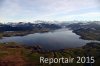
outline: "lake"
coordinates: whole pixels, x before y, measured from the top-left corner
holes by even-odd
[[[80,36],[75,34],[75,33],[72,32],[72,30],[64,29],[61,29],[57,30],[49,32],[43,33],[39,33],[29,34],[25,36],[20,36],[6,37],[2,37],[4,38],[0,39],[0,42],[16,42],[20,44],[33,45],[38,45],[42,46],[42,48],[50,50],[55,50],[67,48],[73,48],[80,47],[84,45],[89,42],[91,41],[87,40],[84,40],[79,38]]]

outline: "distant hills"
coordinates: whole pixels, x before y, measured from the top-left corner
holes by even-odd
[[[42,23],[36,23],[38,24],[31,23],[27,23],[19,22],[21,23],[16,23],[4,24],[0,24],[0,31],[21,31],[30,30],[39,29],[37,30],[42,29],[58,29],[62,27],[56,24]]]
[[[96,22],[89,22],[87,23],[74,23],[67,26],[68,27],[74,30],[80,29],[84,28],[82,29],[90,29],[88,28],[93,29],[95,30],[96,29],[100,29],[100,24]]]
[[[87,29],[100,30],[100,22],[99,21],[95,21],[93,22],[78,22],[76,23],[72,22],[68,22],[56,23],[58,22],[54,23],[49,23],[51,22],[47,23],[43,22],[38,23],[40,22],[36,23],[29,23],[31,22],[26,23],[22,22],[16,23],[10,23],[4,24],[0,23],[0,29],[1,33],[3,31],[21,31],[30,30],[39,29],[37,30],[42,29],[54,29],[67,28],[74,30],[83,29]]]

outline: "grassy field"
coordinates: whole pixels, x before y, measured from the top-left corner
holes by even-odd
[[[54,51],[47,51],[41,50],[43,49],[39,47],[41,46],[36,46],[30,47],[17,44],[13,42],[8,42],[10,43],[1,43],[0,46],[0,66],[83,66],[86,64],[83,64],[79,63],[81,64],[71,63],[70,64],[66,63],[67,64],[62,63],[48,64],[48,63],[46,64],[40,63],[40,57],[42,56],[46,58],[57,58],[66,57],[64,58],[70,57],[74,57],[75,59],[74,63],[75,62],[77,61],[76,57],[78,56],[83,57],[81,56],[86,56],[90,55],[95,57],[95,64],[94,62],[93,66],[99,66],[100,64],[99,65],[100,57],[100,44],[98,43],[88,43],[87,45],[80,48],[73,48],[65,49]]]

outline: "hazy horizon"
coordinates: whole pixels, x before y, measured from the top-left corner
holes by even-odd
[[[100,21],[44,21],[40,20],[38,21],[37,19],[36,21],[28,22],[30,21],[25,22],[27,21],[23,22],[25,21],[20,21],[12,22],[14,21],[10,22],[12,21],[8,22],[0,22],[2,24],[7,24],[16,23],[16,24],[21,22],[24,23],[48,23],[55,24],[68,23],[95,23],[93,22],[98,23],[100,22]]]
[[[100,21],[100,6],[99,4],[100,0],[0,0],[0,22],[6,22],[4,23],[11,22],[33,22],[37,20],[48,21],[75,21],[73,20],[80,21]]]

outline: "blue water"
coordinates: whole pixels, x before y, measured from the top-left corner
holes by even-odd
[[[7,37],[3,37],[3,39],[0,39],[0,42],[16,42],[20,44],[33,45],[39,45],[43,47],[44,49],[48,49],[52,50],[53,48],[53,50],[57,49],[70,48],[80,47],[84,45],[89,42],[91,41],[81,39],[79,38],[80,36],[75,34],[75,33],[72,32],[72,30],[64,29],[58,29],[60,30],[56,30],[51,32],[41,33],[37,33],[31,34],[24,36],[19,36]]]

